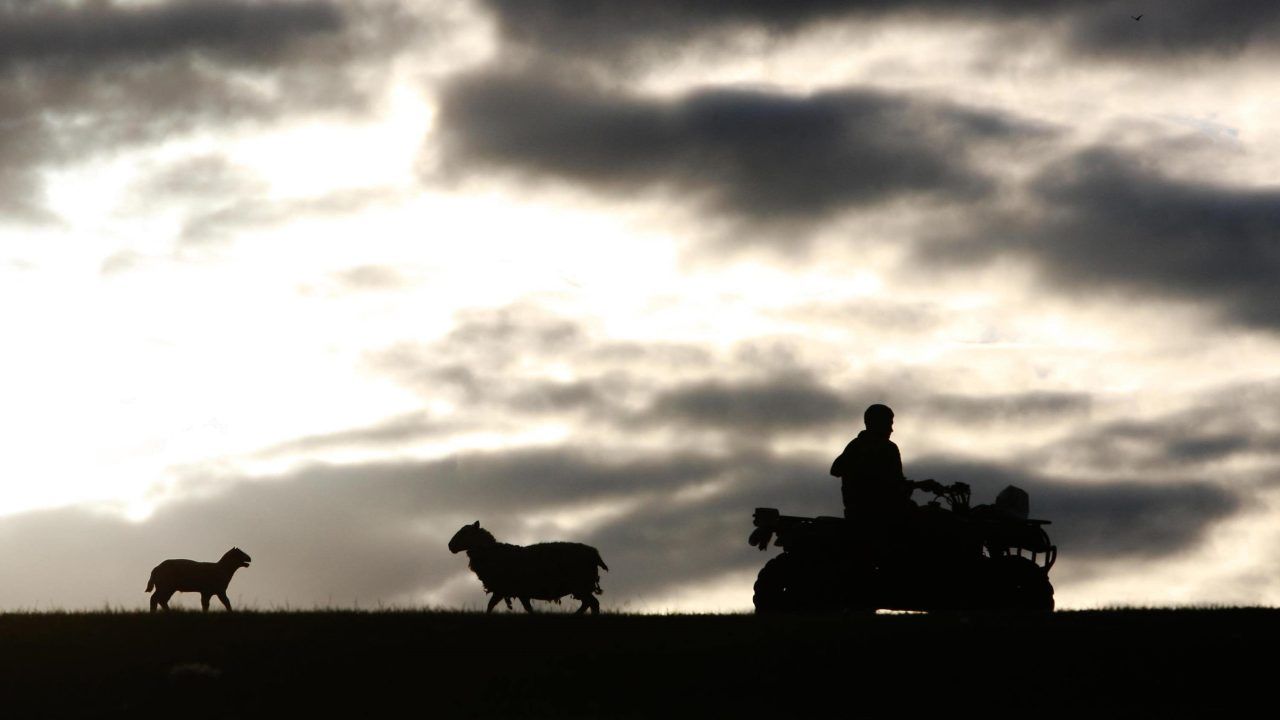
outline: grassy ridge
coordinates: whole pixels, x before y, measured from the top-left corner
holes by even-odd
[[[1266,655],[1280,637],[1280,610],[1203,610],[1066,612],[1047,617],[916,616],[762,618],[750,616],[537,616],[415,612],[181,613],[154,616],[133,613],[0,615],[0,706],[12,717],[110,716],[172,710],[186,717],[258,717],[307,711],[363,717],[406,704],[422,717],[606,716],[810,714],[833,702],[852,711],[893,704],[905,713],[937,706],[1042,713],[1056,710],[1178,709],[1232,705],[1269,694],[1275,663]]]

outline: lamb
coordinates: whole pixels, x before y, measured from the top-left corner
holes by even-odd
[[[597,549],[584,544],[569,542],[552,542],[523,546],[500,543],[477,522],[470,525],[464,525],[447,544],[452,553],[466,551],[469,558],[469,567],[481,581],[486,592],[492,594],[485,612],[492,612],[497,603],[504,600],[510,610],[512,597],[518,598],[526,611],[532,613],[531,599],[559,602],[562,597],[571,595],[582,603],[575,614],[581,614],[590,609],[593,614],[599,613],[599,604],[593,595],[601,593],[597,567],[608,570]]]
[[[145,592],[155,590],[150,599],[150,611],[155,612],[158,606],[169,610],[168,601],[175,592],[200,592],[203,611],[208,611],[211,597],[216,595],[228,612],[233,610],[225,592],[232,577],[239,568],[249,566],[252,558],[238,548],[232,547],[217,563],[201,562],[183,559],[167,559],[152,570]]]

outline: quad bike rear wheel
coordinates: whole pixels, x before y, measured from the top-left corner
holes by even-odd
[[[828,579],[821,578],[810,565],[785,552],[766,562],[755,580],[755,596],[751,599],[755,604],[755,610],[759,615],[780,614],[787,612],[826,612],[838,610],[838,604],[832,594],[833,589]]]
[[[798,565],[792,557],[784,553],[769,560],[761,570],[754,585],[753,603],[758,614],[769,614],[792,613],[801,611],[802,601],[798,578]]]
[[[754,588],[753,601],[757,614],[813,613],[836,612],[844,609],[840,598],[839,579],[831,576],[830,570],[815,566],[787,553],[783,553],[769,560],[759,573]]]

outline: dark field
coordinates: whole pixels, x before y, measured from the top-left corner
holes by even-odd
[[[924,616],[761,618],[750,616],[532,616],[403,612],[177,613],[153,616],[129,613],[0,615],[0,716],[9,717],[151,716],[218,717],[372,716],[389,713],[411,717],[498,716],[678,716],[745,717],[837,715],[895,705],[899,714],[945,706],[982,712],[1014,711],[1034,717],[1065,709],[1105,713],[1237,706],[1253,698],[1270,707],[1278,664],[1274,654],[1280,635],[1280,610],[1205,610],[1065,612],[1046,617]],[[820,709],[837,702],[837,713]]]

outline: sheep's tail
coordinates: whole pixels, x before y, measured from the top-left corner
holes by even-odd
[[[155,585],[154,576],[154,569],[152,573],[149,577],[146,589],[144,592],[150,592],[154,589]]]
[[[609,570],[608,566],[605,563],[601,557],[599,551],[593,549],[595,556],[597,565],[607,571]]]

